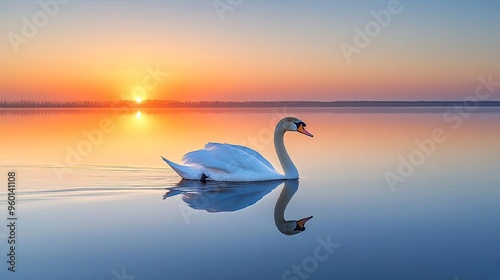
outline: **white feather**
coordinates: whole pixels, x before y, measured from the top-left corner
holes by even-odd
[[[279,121],[275,129],[274,144],[277,155],[283,169],[284,175],[278,173],[268,160],[267,160],[258,152],[250,148],[238,145],[215,143],[207,143],[203,149],[190,152],[185,155],[182,160],[182,164],[177,164],[162,157],[183,179],[193,180],[230,181],[238,182],[249,181],[263,181],[287,179],[298,179],[299,175],[298,171],[289,156],[285,148],[283,139],[285,131],[293,131],[302,133],[311,137],[313,135],[305,130],[305,123],[298,119],[293,117],[286,117]]]
[[[164,158],[163,158],[183,179],[199,180],[204,173],[208,180],[219,181],[259,181],[284,179],[284,176],[278,173],[274,167],[258,152],[250,148],[238,145],[215,143],[207,143],[203,149],[198,150],[187,153],[182,159],[182,165],[174,163]]]

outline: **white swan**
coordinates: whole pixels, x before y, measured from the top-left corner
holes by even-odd
[[[162,157],[164,161],[170,165],[182,178],[190,180],[235,181],[260,181],[290,179],[298,179],[299,175],[298,171],[287,152],[284,143],[284,133],[287,131],[295,131],[311,137],[314,136],[305,129],[306,124],[300,120],[294,117],[286,117],[279,121],[275,128],[274,139],[274,144],[276,152],[284,172],[284,174],[280,174],[261,154],[250,148],[238,145],[215,143],[209,143],[202,149],[190,152],[185,155],[182,160],[183,164],[177,164]]]

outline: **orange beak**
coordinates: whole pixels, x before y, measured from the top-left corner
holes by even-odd
[[[297,224],[302,228],[304,227],[306,222],[313,218],[313,216],[309,216],[311,217],[304,218],[297,221]]]
[[[313,137],[313,135],[304,128],[302,124],[298,127],[297,132],[298,130],[298,132],[308,136]]]

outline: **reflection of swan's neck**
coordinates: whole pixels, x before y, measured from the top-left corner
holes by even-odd
[[[284,186],[276,203],[274,211],[274,216],[275,224],[279,231],[284,234],[289,235],[295,234],[300,232],[295,232],[293,230],[296,226],[296,220],[290,221],[286,221],[284,216],[286,208],[291,199],[295,193],[298,189],[299,184],[298,180],[286,180]]]
[[[275,149],[281,165],[283,169],[284,173],[286,179],[298,179],[299,175],[298,176],[298,171],[287,152],[284,142],[284,136],[285,132],[282,127],[280,121],[275,129],[274,140]]]

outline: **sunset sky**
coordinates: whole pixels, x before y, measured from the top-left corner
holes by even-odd
[[[48,5],[53,14],[44,19],[44,9],[35,1],[6,0],[0,3],[0,100],[30,99],[35,100],[101,100],[134,99],[220,100],[460,100],[475,92],[478,76],[491,74],[500,81],[500,38],[498,34],[500,1],[464,1],[400,0],[399,13],[392,15],[386,27],[380,25],[380,32],[369,39],[370,43],[351,56],[350,64],[339,46],[343,43],[355,46],[356,26],[364,31],[366,25],[374,20],[372,13],[387,10],[389,1],[294,1],[290,0],[274,1],[242,0],[240,5],[230,6],[237,1],[139,1],[59,0],[67,3],[54,6],[55,0],[40,0]],[[231,7],[225,12],[218,11],[214,3],[221,9]]]

